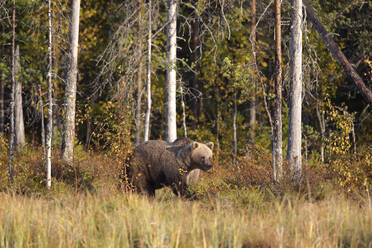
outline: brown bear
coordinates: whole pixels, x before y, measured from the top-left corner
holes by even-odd
[[[138,145],[133,152],[132,157],[127,165],[126,176],[128,180],[138,192],[143,192],[150,196],[155,196],[155,190],[166,186],[170,186],[176,195],[188,197],[190,196],[187,190],[187,176],[193,169],[200,169],[206,171],[212,168],[212,162],[211,162],[213,146],[212,142],[205,144],[193,141],[180,141],[168,144],[166,141],[158,140],[150,140]]]
[[[185,175],[184,178],[186,185],[188,186],[196,184],[199,180],[200,173],[200,169],[194,169]],[[179,137],[181,138],[177,138],[174,142],[170,143],[170,145],[175,146],[185,146],[193,142],[194,141],[190,139],[185,137]]]

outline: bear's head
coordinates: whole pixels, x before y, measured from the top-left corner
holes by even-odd
[[[196,142],[193,142],[190,144],[191,148],[191,160],[193,167],[206,171],[210,170],[213,166],[211,159],[212,161],[212,159],[214,143],[212,142],[211,142],[204,144]]]

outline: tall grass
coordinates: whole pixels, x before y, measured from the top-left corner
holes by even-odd
[[[238,206],[224,197],[217,197],[207,201],[185,201],[172,197],[153,199],[130,194],[126,195],[111,189],[102,189],[93,194],[85,193],[62,193],[55,196],[24,196],[7,193],[0,193],[0,247],[7,247],[372,247],[372,208],[370,204],[360,204],[341,195],[332,194],[320,201],[312,202],[295,195],[285,195],[284,197],[263,201],[260,208],[250,204],[250,196],[257,205],[257,194],[254,190],[250,193],[246,204]]]
[[[291,191],[289,186],[281,188],[271,185],[271,171],[269,156],[258,152],[256,158],[240,161],[240,168],[221,163],[210,172],[202,174],[202,180],[194,190],[199,198],[196,202],[177,199],[169,189],[158,192],[155,199],[120,192],[117,188],[121,165],[119,160],[100,154],[85,154],[77,156],[79,159],[74,166],[67,166],[56,159],[53,163],[53,190],[45,191],[44,168],[40,153],[31,150],[19,155],[16,161],[16,176],[14,185],[9,185],[7,175],[7,156],[0,152],[0,247],[372,247],[372,204],[367,190],[349,192],[330,184],[329,175],[318,168],[305,176],[305,187]],[[365,189],[368,189],[370,184],[366,184]]]

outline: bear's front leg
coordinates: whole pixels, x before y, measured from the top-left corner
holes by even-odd
[[[186,184],[183,180],[179,180],[177,183],[173,183],[171,186],[173,193],[179,197],[183,198],[192,199],[194,196],[194,194],[189,191]]]

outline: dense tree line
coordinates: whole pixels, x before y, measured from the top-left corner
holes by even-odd
[[[303,160],[313,159],[324,163],[341,153],[348,154],[370,151],[372,119],[371,115],[372,47],[372,28],[368,20],[372,20],[372,3],[363,1],[303,1],[274,1],[198,1],[156,0],[130,1],[107,1],[103,0],[63,1],[47,1],[9,0],[0,2],[0,23],[1,27],[0,48],[0,112],[0,130],[9,141],[10,162],[16,145],[45,145],[44,118],[48,119],[48,127],[46,148],[53,146],[55,156],[62,156],[67,163],[73,162],[73,145],[80,145],[91,151],[110,151],[115,156],[133,144],[149,139],[165,139],[171,142],[179,136],[187,136],[196,140],[213,140],[217,145],[217,158],[236,160],[245,156],[249,159],[256,146],[272,152],[274,180],[279,180],[282,169],[282,157],[288,149],[287,161],[300,174]]]

